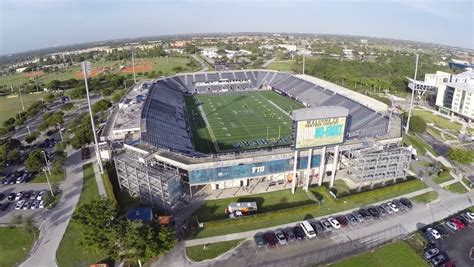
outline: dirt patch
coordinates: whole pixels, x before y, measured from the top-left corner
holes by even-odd
[[[89,75],[89,77],[94,77],[102,73],[103,73],[103,69],[95,68],[97,69],[93,69]],[[78,79],[82,79],[84,78],[82,70],[81,72],[78,72],[74,74],[74,78]]]
[[[25,76],[31,78],[35,77],[39,77],[43,75],[44,75],[44,71],[34,71],[30,72],[24,73]]]
[[[137,73],[148,72],[152,71],[152,65],[147,63],[145,64],[135,65],[135,72]],[[133,69],[132,66],[127,66],[121,69],[121,71],[122,73],[129,74],[133,73]]]

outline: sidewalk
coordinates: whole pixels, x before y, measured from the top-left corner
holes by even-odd
[[[96,159],[94,154],[94,156],[92,162],[93,167],[96,181],[99,194],[102,197],[107,197],[107,196],[103,179]]]

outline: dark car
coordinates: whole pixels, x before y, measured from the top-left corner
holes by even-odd
[[[411,209],[413,206],[411,202],[411,201],[406,198],[401,198],[400,200],[403,205],[408,208]]]
[[[325,231],[328,231],[332,229],[332,225],[330,224],[328,220],[324,220],[322,221],[321,222],[321,223]]]
[[[16,194],[12,192],[12,193],[9,194],[7,198],[9,202],[10,201],[14,201],[16,196]]]
[[[294,233],[292,228],[287,228],[283,230],[284,233],[288,241],[288,242],[292,242],[296,240],[296,237]]]
[[[346,227],[348,224],[348,223],[347,219],[343,216],[340,216],[336,217],[336,219],[340,224],[342,227]]]
[[[15,178],[18,178],[24,175],[25,171],[23,170],[19,170],[21,171],[17,171],[15,174]]]
[[[258,248],[261,248],[265,246],[266,244],[266,242],[264,238],[263,239],[263,234],[259,233],[257,233],[254,237],[255,243]]]
[[[463,223],[463,224],[467,226],[471,223],[469,221],[462,216],[460,216],[460,215],[455,218],[457,219]]]
[[[358,223],[358,220],[354,214],[350,214],[346,215],[346,218],[351,225],[354,225]]]
[[[441,236],[448,236],[448,233],[446,229],[443,225],[438,225],[433,228],[438,231]]]
[[[5,194],[1,193],[0,194],[0,201],[1,201],[5,198]]]
[[[315,222],[310,224],[313,226],[314,230],[316,230],[317,233],[321,233],[324,232],[324,228],[321,223],[322,222],[316,221]]]
[[[366,209],[360,209],[359,212],[364,218],[366,220],[368,220],[372,218],[372,216],[370,212]]]
[[[0,203],[0,211],[6,211],[10,204],[10,202],[6,202],[4,203]]]
[[[275,232],[268,232],[264,234],[263,237],[266,243],[271,247],[275,247],[278,242],[276,237],[274,233]]]
[[[89,147],[85,148],[82,148],[81,151],[81,156],[82,160],[85,160],[90,158],[91,157],[90,152],[90,151]]]
[[[293,226],[293,232],[297,239],[301,240],[305,239],[306,235],[303,229],[299,226],[295,226],[294,228]]]
[[[405,211],[406,208],[405,207],[401,201],[399,200],[393,200],[392,203],[396,205],[399,209],[401,211]]]
[[[27,191],[28,192],[24,192],[20,199],[21,200],[28,200],[30,197],[31,196],[31,192]]]
[[[368,211],[372,217],[376,218],[374,219],[379,219],[380,217],[380,213],[374,208],[372,207],[368,209]]]

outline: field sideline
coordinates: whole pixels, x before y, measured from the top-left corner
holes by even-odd
[[[187,96],[186,101],[189,119],[192,125],[194,142],[197,150],[205,153],[273,146],[278,145],[286,145],[290,144],[291,124],[290,111],[304,107],[300,103],[271,91],[253,91],[249,92],[241,92]]]

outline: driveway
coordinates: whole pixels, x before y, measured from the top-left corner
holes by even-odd
[[[68,149],[68,157],[65,162],[66,172],[66,178],[61,186],[62,194],[61,199],[57,206],[43,215],[35,218],[39,225],[40,234],[36,243],[35,243],[29,256],[20,266],[30,267],[57,266],[55,256],[60,243],[79,199],[82,188],[83,175],[81,157],[80,151],[76,150]]]

